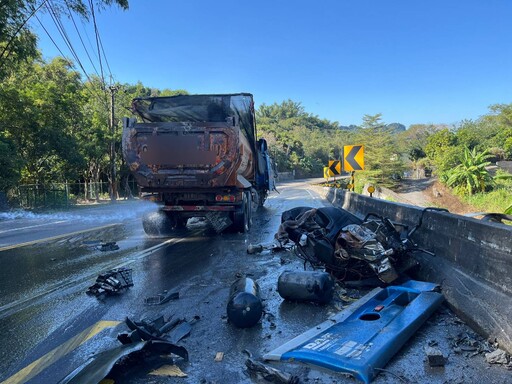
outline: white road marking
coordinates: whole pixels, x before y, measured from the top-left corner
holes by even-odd
[[[0,231],[0,234],[10,232],[17,231],[21,230],[34,228],[44,226],[53,224],[57,224],[67,222],[70,220],[60,220],[62,221],[50,222],[42,224],[35,225],[24,227],[10,229],[8,230]]]

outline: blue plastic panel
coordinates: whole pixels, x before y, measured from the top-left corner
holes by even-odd
[[[312,364],[340,372],[348,373],[368,384],[379,371],[374,368],[383,368],[392,357],[442,303],[444,297],[439,293],[433,291],[438,287],[434,284],[410,281],[401,286],[391,286],[383,289],[377,288],[345,310],[323,323],[264,356],[265,360],[296,360]]]

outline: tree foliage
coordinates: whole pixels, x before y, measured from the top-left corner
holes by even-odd
[[[311,114],[307,113],[301,103],[290,100],[286,100],[279,104],[275,103],[271,105],[262,104],[256,112],[257,124],[259,136],[265,138],[269,144],[270,151],[276,162],[279,172],[294,171],[300,176],[314,176],[323,174],[323,167],[327,165],[329,159],[340,159],[340,150],[349,133],[340,129],[338,124]]]
[[[83,0],[57,0],[40,2],[35,0],[2,0],[0,8],[0,82],[6,76],[14,70],[17,70],[17,66],[22,63],[27,63],[39,56],[37,49],[37,39],[34,33],[30,29],[30,23],[33,16],[38,12],[53,12],[57,15],[67,15],[72,12],[85,19],[89,19],[92,11],[90,4],[100,9],[112,5],[116,5],[124,9],[128,9],[128,0],[101,0],[90,3]]]
[[[449,176],[447,180],[447,185],[455,188],[462,192],[471,195],[477,192],[485,192],[487,188],[491,186],[493,182],[493,180],[486,168],[491,164],[487,159],[491,156],[486,152],[477,152],[476,148],[470,149],[466,147],[460,163],[454,169],[449,172]]]

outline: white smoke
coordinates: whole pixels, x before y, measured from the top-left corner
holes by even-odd
[[[70,212],[40,213],[36,213],[24,210],[14,210],[6,212],[0,212],[0,220],[27,219],[45,221],[62,221],[94,223],[117,222],[121,222],[133,219],[137,219],[147,212],[155,211],[159,208],[156,204],[144,201],[136,201],[134,202],[120,202],[116,204],[111,204],[99,206],[92,208],[85,208],[81,210]]]

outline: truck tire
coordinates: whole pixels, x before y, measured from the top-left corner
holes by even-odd
[[[252,224],[252,200],[250,190],[243,193],[242,203],[240,207],[233,214],[232,222],[233,220],[232,228],[233,232],[239,232],[244,233],[248,232]]]
[[[151,237],[166,237],[171,235],[177,226],[177,218],[175,215],[160,211],[152,212],[143,214],[142,222],[143,228],[146,234]]]

